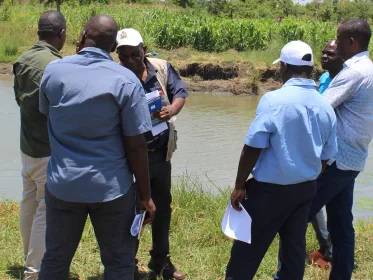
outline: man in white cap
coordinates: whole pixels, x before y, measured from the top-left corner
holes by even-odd
[[[256,116],[247,133],[239,164],[235,186],[231,196],[232,206],[240,212],[240,202],[252,218],[252,235],[251,244],[235,240],[232,248],[230,260],[227,267],[226,280],[252,280],[267,250],[277,233],[279,233],[283,249],[282,258],[286,264],[281,269],[279,276],[280,280],[302,280],[304,275],[305,245],[305,236],[307,227],[309,210],[314,196],[317,190],[316,180],[330,158],[337,153],[336,132],[336,117],[332,107],[317,91],[315,82],[310,78],[314,62],[311,48],[305,43],[301,41],[291,41],[282,49],[280,58],[273,63],[281,62],[280,72],[284,83],[282,88],[268,93],[262,97],[257,108]],[[254,179],[246,181],[251,172]]]
[[[162,275],[164,279],[184,279],[185,275],[181,272],[177,270],[170,260],[169,235],[171,216],[171,164],[170,160],[176,148],[176,143],[177,137],[174,123],[175,117],[181,110],[185,103],[185,99],[188,95],[185,85],[171,64],[164,60],[146,57],[147,49],[139,32],[131,27],[118,31],[117,40],[117,51],[119,58],[121,64],[131,70],[138,77],[147,93],[159,90],[164,92],[163,106],[159,114],[161,120],[167,121],[168,129],[155,136],[150,132],[145,133],[148,149],[150,181],[152,198],[157,208],[155,218],[152,224],[152,242],[151,259],[148,266],[154,272],[158,275]],[[138,279],[137,271],[134,279]]]

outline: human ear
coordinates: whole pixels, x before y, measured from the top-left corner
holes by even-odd
[[[111,51],[111,52],[115,52],[117,48],[118,44],[118,43],[116,40],[115,43]]]
[[[59,36],[62,40],[66,35],[66,29],[62,29],[60,33],[59,32]]]
[[[86,37],[86,33],[85,29],[82,33],[80,38],[78,42],[77,40],[76,47],[76,53],[78,53],[82,48],[83,50],[85,42],[87,35]]]

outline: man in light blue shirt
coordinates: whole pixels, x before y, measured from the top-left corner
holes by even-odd
[[[134,74],[113,61],[109,53],[115,50],[116,44],[117,25],[114,19],[105,15],[99,15],[90,19],[86,25],[80,41],[77,54],[48,64],[40,86],[40,111],[48,116],[48,124],[51,148],[51,158],[47,169],[46,198],[47,216],[46,249],[41,268],[39,280],[68,279],[69,267],[80,240],[88,216],[89,214],[100,249],[102,262],[105,268],[104,279],[133,279],[135,263],[135,253],[136,237],[131,236],[130,230],[135,214],[135,189],[132,176],[136,176],[142,205],[150,214],[150,220],[154,215],[155,207],[150,197],[147,148],[143,134],[151,129],[151,123],[143,88]]]
[[[368,154],[368,148],[373,136],[373,64],[369,58],[368,47],[371,36],[371,29],[366,21],[359,19],[349,19],[339,25],[337,33],[337,51],[345,60],[344,68],[333,80],[323,95],[329,102],[335,110],[337,118],[337,130],[338,152],[318,181],[319,188],[310,211],[310,220],[326,204],[328,227],[331,237],[333,248],[331,280],[351,280],[354,264],[354,250],[355,240],[352,210],[355,179],[364,168]]]
[[[284,265],[280,273],[280,279],[302,280],[304,273],[305,247],[305,235],[307,227],[309,209],[317,189],[316,180],[329,159],[337,153],[336,132],[336,116],[330,104],[317,92],[315,83],[310,77],[313,67],[313,56],[311,48],[302,41],[294,41],[289,43],[282,49],[280,59],[274,63],[281,61],[281,67],[280,71],[284,84],[282,88],[264,95],[258,105],[255,119],[249,129],[241,156],[234,190],[231,197],[233,208],[240,210],[239,201],[252,217],[252,243],[249,244],[236,240],[232,248],[230,260],[227,267],[226,280],[252,279],[256,272],[264,255],[277,233],[279,233],[284,250],[282,256],[290,265]],[[254,178],[246,182],[250,172]]]

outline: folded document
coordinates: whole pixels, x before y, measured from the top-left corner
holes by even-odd
[[[251,228],[252,220],[250,216],[240,202],[241,211],[238,211],[233,208],[230,200],[229,202],[223,218],[222,223],[222,230],[224,234],[231,238],[244,242],[251,244]]]
[[[131,227],[131,235],[135,237],[136,235],[139,240],[142,232],[143,226],[143,225],[146,213],[146,211],[142,212],[144,213],[138,214],[136,215],[134,219],[133,223]]]

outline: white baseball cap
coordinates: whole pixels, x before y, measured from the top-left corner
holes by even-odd
[[[137,46],[141,44],[139,43],[143,43],[143,39],[140,33],[136,30],[132,28],[127,28],[120,30],[117,34],[117,40],[118,44],[117,47],[124,46]]]
[[[281,51],[280,58],[274,61],[273,64],[275,64],[281,61],[285,63],[290,64],[296,66],[313,66],[314,64],[313,55],[311,47],[309,45],[302,41],[291,41],[284,46]],[[311,61],[309,61],[303,60],[303,57],[308,54],[311,54]]]

